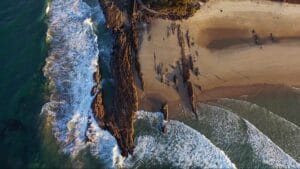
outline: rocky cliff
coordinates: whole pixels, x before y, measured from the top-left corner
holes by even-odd
[[[100,127],[109,131],[117,140],[123,156],[127,156],[133,152],[134,144],[134,133],[133,124],[134,114],[138,108],[138,100],[135,80],[140,79],[141,89],[143,89],[142,75],[140,72],[140,67],[137,56],[138,42],[139,35],[138,28],[139,20],[145,21],[149,17],[154,17],[136,11],[138,7],[143,8],[133,0],[117,1],[119,0],[99,0],[100,3],[106,18],[106,26],[113,32],[115,39],[112,56],[112,61],[111,66],[115,85],[115,89],[113,99],[113,108],[108,109],[103,104],[103,98],[100,86],[100,72],[96,73],[94,78],[98,85],[94,87],[92,93],[96,95],[92,106],[94,113],[94,115],[98,120]],[[175,17],[173,13],[170,17],[178,18],[182,18],[184,17],[179,15]],[[193,90],[192,86],[187,86],[191,94]],[[135,78],[135,73],[139,78]],[[193,101],[193,97],[191,97],[192,103]],[[186,75],[189,75],[188,70]]]
[[[128,156],[129,153],[132,153],[134,146],[134,141],[133,136],[134,132],[133,127],[133,118],[134,114],[137,110],[137,94],[134,82],[133,69],[133,51],[132,31],[130,21],[131,14],[130,9],[131,3],[125,1],[121,3],[117,1],[100,0],[107,22],[106,23],[107,27],[112,30],[115,37],[115,42],[112,55],[112,61],[111,66],[115,85],[115,89],[113,97],[113,109],[105,109],[102,102],[102,96],[101,91],[97,93],[93,105],[94,115],[98,120],[101,127],[109,131],[117,140],[123,156]],[[99,73],[97,77],[101,77]]]

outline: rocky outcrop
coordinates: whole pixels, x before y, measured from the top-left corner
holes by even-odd
[[[91,93],[96,95],[92,105],[94,115],[98,120],[100,127],[109,131],[116,139],[124,157],[133,152],[134,144],[134,131],[133,124],[134,114],[138,108],[137,90],[135,85],[136,75],[137,75],[141,85],[141,89],[143,89],[143,80],[137,55],[139,43],[139,23],[142,19],[143,23],[148,19],[148,15],[142,14],[137,11],[139,7],[135,0],[127,0],[123,1],[113,0],[99,0],[106,18],[106,25],[113,33],[115,38],[115,42],[113,50],[111,67],[114,80],[115,88],[113,99],[113,109],[107,109],[103,103],[103,96],[99,85],[100,81],[100,72],[96,73],[94,78],[98,85],[94,87]],[[182,68],[184,77],[188,92],[191,96],[191,102],[193,102],[193,87],[189,81],[189,59],[183,55],[183,66]],[[167,104],[164,108],[164,114],[166,120],[168,116]],[[173,14],[166,17],[172,17],[173,19],[185,17],[186,16],[176,16]],[[184,44],[184,37],[182,33],[182,41]],[[194,108],[193,104],[190,105]]]
[[[115,84],[115,89],[113,97],[113,109],[106,109],[103,105],[103,100],[101,90],[99,90],[94,100],[92,107],[94,111],[94,115],[99,122],[100,127],[109,131],[116,139],[121,150],[122,156],[128,156],[128,154],[133,152],[134,144],[134,140],[133,117],[138,107],[137,93],[134,81],[133,68],[133,55],[135,44],[134,46],[133,35],[131,25],[131,14],[129,6],[131,6],[130,1],[125,1],[121,3],[117,1],[107,0],[100,0],[107,22],[106,23],[107,27],[112,30],[112,31],[115,36],[115,42],[113,50],[111,67]],[[99,78],[100,74],[98,73],[95,78],[95,80],[99,85],[100,81]]]
[[[96,84],[93,88],[91,92],[92,95],[96,95],[94,100],[93,101],[92,105],[92,109],[96,118],[100,123],[98,124],[103,124],[104,120],[104,114],[105,116],[104,109],[102,98],[102,92],[100,86],[101,75],[100,74],[100,67],[98,66],[97,71],[94,73],[93,77]]]
[[[168,113],[169,115],[168,108],[168,104],[166,103],[164,103],[161,108],[160,111],[163,113],[164,119],[165,120],[167,121],[168,119]]]
[[[97,94],[93,102],[92,107],[94,111],[94,115],[101,123],[99,124],[103,124],[104,122],[104,117],[105,115],[104,108],[102,100],[102,93],[100,92],[98,93]]]
[[[185,86],[187,93],[189,97],[189,101],[192,111],[195,115],[197,118],[197,114],[195,108],[194,88],[190,80],[190,70],[193,71],[193,63],[191,57],[187,57],[186,55],[185,48],[187,46],[185,41],[183,32],[181,30],[180,26],[178,26],[177,31],[178,42],[181,49],[181,55],[182,69],[181,67],[182,72],[182,76],[183,82]]]
[[[114,113],[114,117],[118,127],[121,138],[117,138],[120,146],[124,155],[126,156],[133,151],[133,143],[134,145],[133,138],[133,116],[136,111],[138,107],[137,102],[138,102],[137,97],[137,92],[135,87],[133,74],[132,67],[132,43],[129,37],[128,30],[123,31],[118,33],[116,43],[114,50],[113,59],[113,72],[114,78],[116,85],[116,92],[114,100],[115,108]]]
[[[129,23],[126,11],[122,10],[116,2],[112,0],[99,0],[104,13],[106,18],[106,25],[107,27],[115,32],[122,30],[122,29],[126,24],[128,27]]]

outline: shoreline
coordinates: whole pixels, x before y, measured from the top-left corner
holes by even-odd
[[[136,1],[127,1],[123,3],[116,1],[99,0],[102,7],[104,15],[106,19],[106,27],[111,30],[115,37],[115,40],[112,55],[112,72],[115,85],[113,100],[113,105],[111,108],[107,108],[103,105],[104,99],[100,88],[92,104],[94,115],[97,118],[99,126],[104,129],[109,131],[116,139],[121,150],[121,154],[126,157],[133,153],[134,145],[134,130],[133,126],[135,114],[137,112],[139,103],[137,90],[143,89],[144,85],[140,68],[139,58],[136,56],[138,51],[139,43],[139,23],[144,19],[148,20],[152,17],[140,13],[140,11],[136,11],[137,7]],[[182,16],[178,14],[178,18],[188,17],[186,16]],[[97,87],[96,85],[91,93],[95,92]],[[98,78],[100,79],[101,73],[98,73]],[[174,13],[170,16],[174,17]],[[93,79],[97,82],[97,78]],[[97,85],[99,86],[99,79]]]
[[[242,100],[253,97],[260,94],[265,92],[285,90],[286,89],[291,90],[300,86],[290,86],[283,84],[254,84],[250,85],[228,86],[218,87],[203,91],[201,94],[195,95],[195,104],[202,103],[213,102],[223,98],[238,99],[242,99]],[[142,110],[150,112],[158,112],[166,101],[166,99],[157,93],[147,93],[144,97],[140,97],[140,105],[139,110]],[[188,111],[180,99],[174,100],[168,102],[169,119],[191,118],[195,118],[192,113],[187,114]]]
[[[290,6],[268,1],[258,3],[251,1],[243,1],[239,2],[233,1],[224,2],[225,7],[233,11],[234,15],[221,18],[220,24],[214,24],[212,16],[223,13],[223,9],[211,8],[216,0],[207,1],[194,15],[189,18],[180,15],[176,16],[172,13],[167,17],[155,16],[144,13],[140,6],[133,1],[129,1],[123,4],[115,1],[100,0],[106,20],[107,28],[111,30],[115,37],[115,42],[112,55],[113,75],[116,85],[115,85],[113,109],[106,109],[103,105],[103,97],[99,91],[92,105],[95,117],[99,120],[101,128],[108,130],[117,140],[123,156],[127,156],[133,152],[134,146],[134,132],[133,127],[135,112],[139,109],[150,107],[151,111],[159,111],[163,108],[170,107],[166,112],[166,117],[174,117],[182,111],[181,106],[196,115],[196,102],[224,96],[225,88],[228,95],[235,96],[251,89],[244,90],[231,86],[242,85],[254,85],[258,83],[270,83],[264,78],[276,79],[276,74],[270,78],[268,73],[258,81],[248,77],[243,71],[252,72],[251,66],[246,63],[256,61],[252,64],[259,64],[259,57],[265,54],[260,54],[250,60],[245,57],[236,62],[234,57],[229,54],[231,49],[237,53],[243,49],[239,45],[219,50],[210,50],[207,45],[215,39],[218,47],[218,39],[226,43],[226,38],[254,38],[255,44],[248,48],[254,55],[261,50],[263,45],[281,45],[276,40],[282,37],[293,38],[295,33],[300,33],[299,24],[293,27],[292,35],[283,36],[286,28],[275,31],[274,39],[271,31],[272,44],[263,44],[263,40],[271,33],[267,30],[275,25],[267,25],[270,27],[245,32],[243,27],[235,24],[231,25],[230,18],[236,16],[235,10],[245,8],[249,13],[250,19],[254,9],[263,10],[259,14],[265,16],[264,9],[261,5]],[[271,56],[272,50],[266,50],[275,64],[270,66],[276,66],[281,60]],[[213,37],[215,33],[220,31],[224,27],[225,33]],[[298,13],[299,6],[289,13]],[[243,65],[232,70],[231,66]],[[261,70],[250,75],[255,77]],[[295,20],[295,18],[281,18],[289,20]],[[291,71],[287,71],[280,76],[283,76]],[[289,63],[297,65],[297,61]],[[272,75],[274,69],[269,68]],[[283,82],[279,79],[275,84]],[[251,24],[246,24],[250,30]],[[207,37],[201,36],[207,34],[211,35]],[[297,57],[294,52],[291,57]],[[273,7],[267,10],[274,11]],[[222,64],[223,60],[229,63]],[[211,28],[204,26],[211,25]],[[300,84],[298,79],[296,84]],[[242,20],[245,18],[236,18]],[[207,96],[213,94],[216,96]],[[253,20],[249,22],[257,22]]]
[[[195,112],[195,103],[225,96],[234,97],[248,93],[256,88],[263,86],[283,85],[292,86],[300,86],[300,80],[298,76],[300,72],[300,58],[298,54],[300,50],[300,24],[295,23],[295,18],[300,18],[300,5],[265,1],[261,2],[255,1],[229,1],[211,0],[205,4],[195,15],[186,20],[176,21],[165,19],[155,19],[148,24],[149,30],[144,32],[141,40],[141,44],[138,52],[144,84],[144,90],[139,90],[140,109],[145,109],[149,111],[159,111],[162,106],[167,103],[169,108],[169,118],[174,117],[183,111],[175,105],[181,105],[190,112]],[[213,49],[207,45],[214,41],[218,41]],[[217,46],[223,44],[228,45],[221,48]],[[238,42],[228,46],[231,42]],[[215,96],[206,96],[211,93]]]

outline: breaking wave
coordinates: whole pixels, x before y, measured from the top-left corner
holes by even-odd
[[[253,124],[257,128],[270,138],[274,142],[286,152],[298,161],[300,161],[300,129],[298,126],[282,117],[279,116],[263,107],[257,105],[246,101],[231,99],[221,99],[216,103],[220,106],[221,104],[224,108],[229,110],[244,118]]]
[[[110,133],[101,129],[98,125],[92,113],[91,106],[94,97],[91,93],[94,84],[93,74],[97,68],[99,52],[105,56],[107,56],[111,49],[108,45],[104,45],[105,41],[100,41],[101,45],[99,51],[98,44],[98,40],[94,29],[96,24],[104,24],[104,19],[99,4],[94,6],[90,6],[81,0],[53,0],[48,4],[47,11],[49,19],[49,23],[47,35],[50,48],[49,53],[44,70],[44,75],[49,79],[49,87],[51,96],[50,101],[43,106],[42,113],[46,115],[47,119],[52,125],[52,130],[56,139],[63,152],[70,155],[74,159],[79,155],[80,151],[89,148],[93,155],[104,161],[107,166],[113,168],[119,166],[132,167],[140,164],[137,160],[157,160],[159,166],[163,161],[168,160],[171,166],[183,168],[188,166],[207,167],[235,168],[226,155],[201,134],[179,122],[175,121],[171,121],[166,124],[163,121],[158,122],[156,128],[160,128],[165,125],[168,132],[160,137],[153,132],[146,135],[136,137],[136,148],[133,155],[125,160],[121,157],[120,152],[115,139]],[[138,112],[138,121],[144,119],[151,122],[151,119],[160,119],[161,115],[152,113]],[[109,58],[102,58],[108,67]]]
[[[298,163],[292,158],[287,154],[279,147],[275,144],[265,135],[257,129],[257,128],[247,121],[246,122],[248,128],[247,133],[249,137],[248,143],[250,144],[253,149],[254,152],[259,158],[264,163],[274,168],[300,168],[300,164]]]
[[[220,148],[225,151],[225,152],[237,166],[239,168],[244,168],[248,166],[252,166],[266,168],[299,168],[300,166],[291,156],[287,154],[264,134],[248,121],[237,115],[236,111],[231,111],[220,106],[205,104],[199,104],[198,115],[199,117],[198,122],[190,123],[189,124],[199,131],[204,133],[214,144]]]
[[[142,111],[137,113],[138,117],[137,125],[141,128],[141,131],[137,131],[136,144],[133,155],[126,160],[128,167],[141,168],[146,167],[142,165],[147,164],[149,168],[157,166],[159,167],[164,166],[171,168],[235,168],[235,166],[225,154],[225,153],[215,146],[203,135],[181,122],[172,120],[168,121],[163,121],[163,117],[161,113],[150,113]],[[165,134],[161,130],[163,125],[166,130]]]
[[[92,153],[97,156],[109,166],[111,167],[122,159],[115,139],[110,133],[99,128],[92,114],[91,105],[94,97],[90,94],[95,83],[92,75],[96,71],[98,64],[98,59],[99,51],[97,41],[97,37],[94,30],[96,24],[104,24],[104,18],[99,6],[96,2],[94,6],[90,6],[81,0],[51,0],[47,8],[47,12],[49,19],[47,36],[49,44],[49,55],[46,60],[46,64],[44,68],[44,75],[49,79],[49,87],[51,96],[50,101],[43,106],[42,113],[47,115],[47,120],[51,122],[54,135],[58,142],[63,152],[74,158],[78,155],[80,151],[88,147],[90,148]]]
[[[197,167],[202,168],[236,168],[242,162],[256,166],[270,166],[276,168],[300,168],[299,164],[274,143],[262,132],[253,125],[251,120],[237,113],[224,105],[215,106],[213,105],[201,104],[199,110],[199,119],[189,124],[192,128],[179,121],[164,121],[162,113],[153,113],[141,111],[137,112],[137,117],[135,127],[135,148],[132,155],[125,159],[121,155],[115,138],[108,132],[99,127],[92,113],[91,105],[94,98],[91,94],[92,89],[95,84],[92,74],[97,70],[99,55],[109,68],[111,46],[107,44],[109,40],[105,34],[103,40],[98,40],[95,31],[96,25],[105,25],[105,20],[98,2],[88,4],[81,0],[50,0],[46,12],[49,18],[47,37],[49,45],[49,53],[44,70],[44,75],[49,79],[50,101],[43,106],[42,113],[51,124],[53,133],[62,151],[75,159],[82,150],[89,148],[93,155],[106,164],[107,168],[117,168],[118,166],[128,168],[145,168],[145,166],[165,166],[179,168]],[[284,126],[292,138],[294,132],[299,133],[299,127],[268,112],[264,113]],[[295,141],[299,140],[299,135],[295,136]],[[102,38],[100,32],[98,37]]]

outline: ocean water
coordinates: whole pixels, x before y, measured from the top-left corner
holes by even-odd
[[[47,55],[47,47],[45,42],[47,26],[45,22],[45,15],[46,1],[28,0],[24,1],[16,0],[5,0],[0,2],[0,64],[0,134],[0,163],[1,168],[20,168],[49,163],[43,153],[42,137],[39,131],[41,122],[39,115],[43,104],[45,89],[44,91],[45,80],[41,71],[45,59]]]
[[[105,57],[111,50],[110,45],[102,41],[106,40],[108,33],[104,31],[105,23],[104,17],[98,2],[94,1],[68,0],[70,1],[53,0],[48,4],[46,12],[48,17],[48,23],[47,40],[49,44],[49,51],[43,71],[49,82],[48,87],[49,87],[50,99],[43,107],[42,114],[49,123],[48,127],[52,132],[61,151],[71,157],[72,164],[77,163],[72,167],[84,168],[85,164],[80,158],[82,157],[82,152],[90,152],[94,160],[97,160],[108,167],[114,167],[121,156],[115,138],[107,131],[101,129],[94,118],[91,107],[94,98],[91,94],[92,89],[95,84],[93,75],[97,68],[99,55],[104,61],[110,59]],[[98,43],[103,44],[99,47]]]
[[[0,139],[0,147],[1,151],[0,156],[0,168],[35,168],[39,169],[44,168],[73,168],[76,164],[71,160],[70,156],[62,152],[59,147],[53,134],[52,128],[47,127],[50,125],[41,114],[42,107],[50,98],[48,83],[43,74],[43,68],[48,54],[49,44],[47,41],[48,18],[46,14],[48,1],[44,0],[5,0],[0,2],[0,46],[0,80]],[[92,156],[89,151],[81,151],[79,159],[83,161],[88,168],[102,166],[101,162],[88,157]]]
[[[132,155],[127,158],[122,157],[114,137],[108,132],[100,128],[92,115],[91,104],[94,97],[90,94],[94,84],[93,75],[101,59],[102,83],[106,104],[110,105],[112,100],[113,82],[111,78],[110,62],[113,39],[112,34],[105,27],[105,19],[97,0],[57,0],[41,1],[33,0],[19,1],[12,0],[0,2],[0,60],[2,65],[0,69],[0,137],[1,154],[0,159],[1,168],[143,168],[274,168],[300,168],[299,159],[300,146],[299,111],[300,92],[298,88],[283,87],[275,91],[263,91],[258,95],[233,99],[225,98],[212,102],[197,104],[198,118],[186,119],[182,118],[164,121],[161,112],[146,112],[141,110],[136,112],[135,133],[135,149]],[[161,128],[166,128],[164,133]]]

